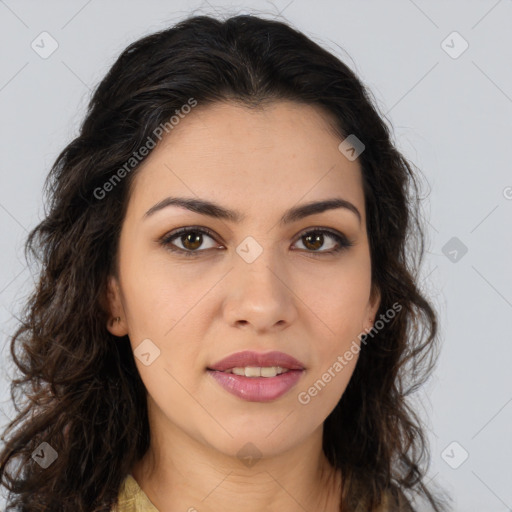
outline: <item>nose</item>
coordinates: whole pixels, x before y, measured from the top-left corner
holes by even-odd
[[[291,325],[298,316],[297,307],[297,297],[293,290],[293,285],[282,264],[279,264],[271,254],[271,249],[266,249],[253,263],[248,263],[236,254],[234,258],[234,268],[229,274],[229,282],[226,283],[227,295],[223,305],[224,309],[224,317],[230,326],[238,328],[251,329],[256,333],[273,332],[285,329]]]

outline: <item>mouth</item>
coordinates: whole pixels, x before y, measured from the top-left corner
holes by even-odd
[[[209,367],[207,371],[221,387],[233,395],[246,401],[261,402],[269,402],[282,396],[295,386],[302,376],[305,370],[304,366],[301,362],[289,355],[281,352],[274,352],[263,354],[247,351],[233,354]]]

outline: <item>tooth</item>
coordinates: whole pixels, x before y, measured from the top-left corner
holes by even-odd
[[[279,367],[263,367],[265,368],[261,368],[261,376],[264,377],[274,377],[277,375]]]
[[[285,373],[289,371],[289,369],[278,366],[273,367],[235,367],[231,369],[225,370],[225,373],[231,373],[236,375],[254,378],[255,377],[274,377],[280,374]]]
[[[261,368],[257,367],[246,367],[245,370],[245,376],[248,377],[260,377],[261,375]]]

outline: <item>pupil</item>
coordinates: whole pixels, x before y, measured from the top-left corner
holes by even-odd
[[[202,239],[202,235],[198,233],[191,233],[184,235],[182,238],[182,242],[184,246],[188,249],[192,249],[190,250],[196,249],[201,245]]]
[[[317,234],[315,235],[308,235],[305,237],[306,241],[306,247],[314,249],[316,249],[320,248],[323,244],[323,235],[321,234]]]

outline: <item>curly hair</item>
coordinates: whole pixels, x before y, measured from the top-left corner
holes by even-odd
[[[323,449],[330,463],[343,472],[342,512],[386,510],[411,511],[416,496],[427,501],[434,512],[446,511],[443,499],[428,489],[425,478],[430,453],[422,425],[407,398],[425,382],[435,366],[439,346],[437,317],[432,305],[418,288],[418,273],[425,248],[417,180],[413,167],[394,146],[389,129],[368,90],[342,61],[288,24],[251,15],[238,15],[221,21],[208,16],[191,16],[170,28],[141,38],[126,48],[94,91],[78,136],[59,154],[45,182],[45,218],[29,233],[25,246],[25,258],[39,263],[39,281],[24,306],[16,331],[11,337],[10,352],[19,374],[11,383],[11,397],[17,413],[1,437],[5,444],[0,454],[0,481],[9,491],[8,511],[106,512],[116,503],[118,490],[125,476],[149,448],[150,436],[145,387],[138,373],[128,337],[116,338],[106,328],[109,315],[106,297],[108,276],[115,273],[119,236],[137,166],[100,198],[97,190],[117,172],[164,122],[193,97],[201,106],[231,100],[251,108],[270,102],[290,100],[323,108],[341,140],[354,133],[367,147],[360,155],[372,270],[372,290],[380,290],[379,316],[397,302],[402,306],[399,314],[365,343],[348,387],[324,424]],[[55,461],[44,470],[32,456],[45,441],[59,454]]]

